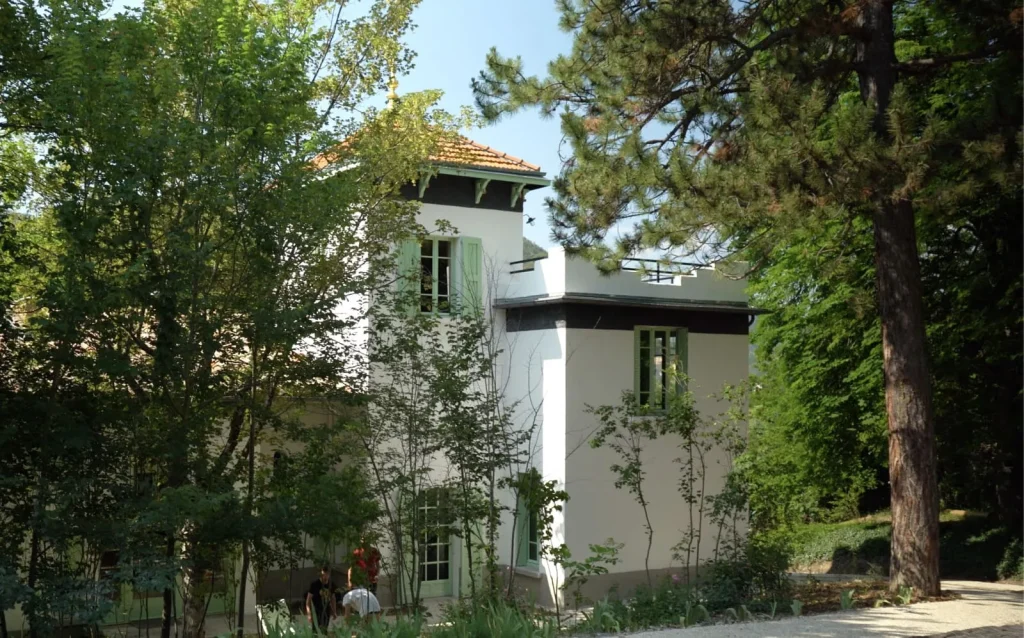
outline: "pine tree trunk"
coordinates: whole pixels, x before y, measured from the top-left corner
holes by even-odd
[[[940,588],[938,562],[938,496],[936,472],[934,428],[923,313],[922,288],[917,248],[913,204],[908,200],[891,201],[889,193],[882,192],[874,214],[875,255],[879,308],[882,331],[884,377],[889,436],[889,464],[892,510],[890,590],[908,585],[921,595],[937,595]],[[887,119],[889,102],[897,80],[892,0],[866,0],[859,4],[857,21],[862,33],[857,49],[858,75],[862,99],[875,107],[873,127],[880,140],[890,140]]]
[[[908,585],[921,595],[937,595],[940,589],[939,572],[938,494],[935,461],[935,439],[922,307],[921,283],[912,204],[904,200],[881,208],[874,217],[879,309],[881,317],[886,404],[889,430],[889,469],[891,489],[892,524],[890,590]]]

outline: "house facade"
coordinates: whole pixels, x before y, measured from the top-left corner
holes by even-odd
[[[545,480],[555,480],[571,497],[554,519],[552,545],[566,544],[575,559],[586,558],[590,546],[612,539],[623,545],[611,573],[591,579],[584,593],[602,596],[614,585],[623,592],[646,580],[647,543],[642,511],[627,490],[615,488],[614,453],[588,445],[598,422],[587,407],[617,404],[626,390],[655,407],[667,401],[669,388],[662,380],[670,367],[684,371],[702,415],[718,414],[726,408],[710,395],[748,378],[749,330],[755,311],[748,306],[744,282],[716,268],[672,269],[642,260],[627,261],[621,271],[603,276],[593,264],[554,249],[544,256],[524,258],[523,197],[550,184],[538,166],[464,139],[445,147],[434,159],[434,174],[404,188],[403,196],[421,202],[418,218],[428,237],[399,248],[400,267],[422,273],[421,311],[445,313],[457,293],[474,300],[490,318],[502,352],[499,368],[507,404],[516,406],[516,425],[534,430],[528,452],[530,463]],[[650,566],[653,575],[681,569],[672,552],[690,518],[678,491],[678,442],[665,438],[642,453],[649,480],[645,488],[654,535]],[[551,603],[564,577],[540,549],[536,518],[523,511],[511,493],[499,495],[507,509],[498,543],[499,562],[516,573],[516,587],[529,591],[540,603]],[[437,544],[422,572],[425,595],[445,596],[469,593],[460,539],[430,539]],[[720,492],[731,461],[725,451],[713,450],[708,456],[704,491],[709,495]],[[707,533],[701,546],[701,557],[710,556],[715,539]]]

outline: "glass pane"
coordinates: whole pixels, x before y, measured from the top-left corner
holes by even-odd
[[[439,580],[448,580],[449,576],[449,565],[446,563],[444,563],[439,566],[439,570],[438,574],[439,576]]]
[[[427,581],[433,581],[438,579],[438,566],[435,564],[429,564],[426,566],[427,570]]]
[[[438,559],[438,547],[435,545],[430,545],[427,549],[427,562],[436,562]]]
[[[428,533],[426,543],[429,544],[435,544],[435,546],[438,542],[438,538],[437,534],[433,533]]]
[[[529,560],[534,561],[538,561],[538,544],[531,542],[529,545]]]
[[[449,558],[449,548],[448,544],[443,544],[439,546],[439,560],[443,562],[447,562]]]
[[[425,581],[426,579],[426,566],[421,564],[419,569],[420,573],[420,581]]]
[[[650,392],[651,388],[650,370],[651,366],[650,357],[650,351],[645,348],[641,348],[639,355],[639,391],[641,395],[645,394]]]
[[[432,257],[433,253],[433,240],[428,239],[421,242],[421,256],[428,257]]]
[[[446,240],[438,240],[438,253],[439,257],[448,258],[451,254],[450,250],[451,242]]]
[[[437,280],[438,292],[438,297],[446,297],[449,295],[450,275],[450,260],[446,259],[438,259],[438,276]]]

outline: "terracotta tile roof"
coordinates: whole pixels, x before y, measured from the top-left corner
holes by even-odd
[[[462,136],[458,136],[455,140],[443,140],[438,151],[430,158],[433,162],[494,170],[537,173],[541,171],[541,167],[516,157],[470,140]]]
[[[490,170],[526,173],[541,173],[541,167],[516,157],[481,144],[459,135],[452,139],[447,139],[440,142],[438,151],[428,158],[434,163]],[[319,170],[333,163],[337,159],[333,154],[319,155],[312,160],[313,168]],[[339,143],[341,149],[348,147],[348,140]]]

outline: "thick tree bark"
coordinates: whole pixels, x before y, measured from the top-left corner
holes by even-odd
[[[882,336],[886,403],[889,434],[889,462],[892,514],[890,590],[908,585],[921,595],[939,594],[938,497],[936,470],[934,427],[923,312],[922,289],[912,202],[903,198],[894,202],[889,193],[882,192],[874,214],[875,257]],[[858,21],[864,35],[857,51],[861,95],[864,100],[875,107],[874,132],[881,140],[888,140],[887,111],[897,77],[891,0],[867,0],[860,4]]]
[[[881,208],[875,215],[875,244],[879,307],[881,317],[886,404],[889,430],[889,468],[891,491],[892,526],[890,588],[895,590],[902,586],[909,586],[922,595],[937,595],[939,591],[939,561],[938,494],[935,461],[935,442],[930,383],[927,362],[919,264],[917,252],[913,208],[909,201],[904,200]]]

